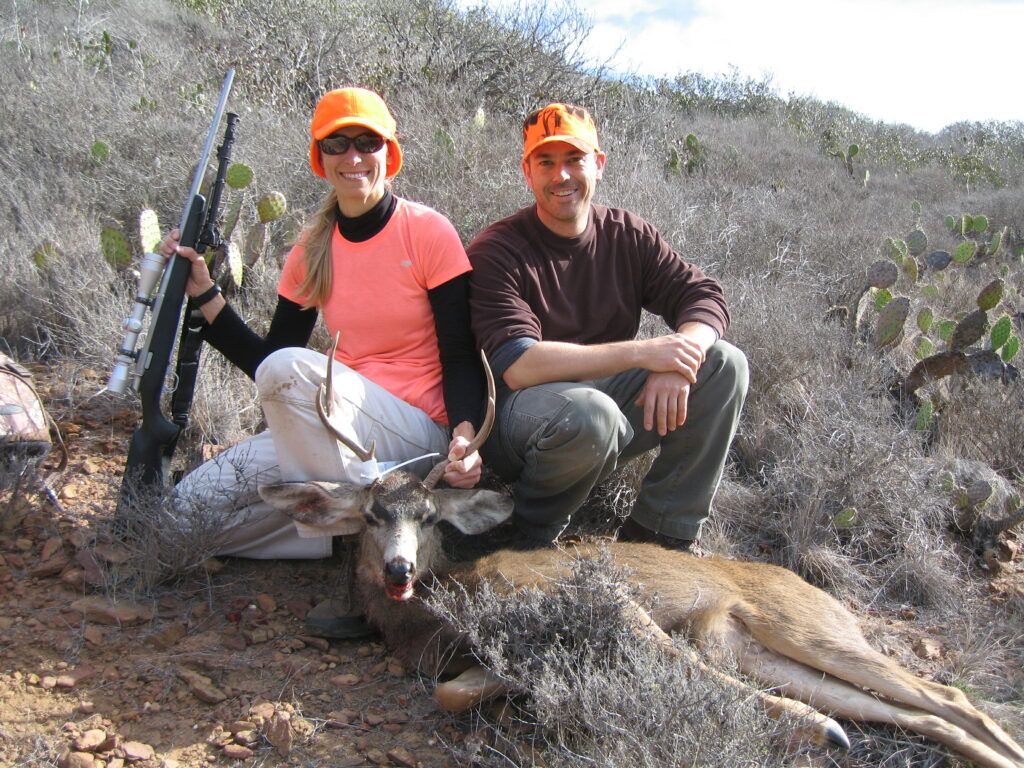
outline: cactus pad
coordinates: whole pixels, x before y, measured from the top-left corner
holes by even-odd
[[[958,352],[944,352],[926,358],[915,365],[907,377],[905,384],[908,392],[914,392],[929,381],[934,381],[953,374],[966,372],[969,368],[965,354]]]
[[[987,217],[983,215],[976,215],[971,218],[971,231],[979,234],[984,232],[988,229],[989,221]]]
[[[1008,231],[1008,227],[1004,227],[1003,229],[993,235],[992,239],[986,248],[986,255],[991,256],[995,256],[1000,249]]]
[[[53,262],[63,256],[63,252],[53,240],[45,239],[42,243],[34,249],[30,257],[36,268],[42,271],[48,270],[51,266]]]
[[[90,148],[90,157],[98,163],[105,162],[109,157],[111,153],[109,145],[105,142],[101,140],[95,140]]]
[[[933,320],[933,311],[928,307],[923,307],[918,313],[916,317],[916,323],[919,329],[923,333],[927,333],[931,327]]]
[[[241,252],[236,243],[228,242],[226,248],[226,252],[225,263],[232,282],[234,286],[239,287],[242,285],[244,270],[243,258]]]
[[[254,177],[254,173],[251,167],[243,163],[232,163],[228,168],[225,176],[225,180],[228,185],[234,189],[243,189],[251,183]]]
[[[892,261],[898,264],[902,263],[909,254],[909,250],[906,242],[901,239],[893,238],[886,238],[886,245],[889,257]]]
[[[894,285],[898,278],[899,272],[897,266],[891,261],[884,259],[877,261],[870,265],[867,271],[867,276],[868,284],[872,287],[882,289],[888,288]]]
[[[236,195],[226,210],[222,232],[222,236],[224,240],[230,240],[240,219],[242,207],[247,193],[243,193]]]
[[[940,271],[946,268],[952,260],[951,256],[947,251],[941,250],[930,252],[926,258],[926,263],[929,269],[936,271]]]
[[[909,233],[906,241],[911,255],[916,256],[923,254],[928,244],[928,238],[924,231],[920,229],[916,229]]]
[[[915,355],[918,360],[923,360],[934,353],[934,345],[928,337],[924,336],[920,336],[917,341],[915,348]]]
[[[257,212],[260,222],[267,223],[281,218],[287,212],[287,202],[284,194],[277,191],[272,191],[262,196],[257,203]]]
[[[916,283],[919,276],[919,267],[916,260],[913,256],[909,256],[903,261],[902,268],[904,273],[910,281],[912,283]]]
[[[951,320],[941,320],[935,325],[936,332],[940,339],[946,342],[951,338],[952,334],[956,327],[956,322]]]
[[[955,250],[952,259],[955,263],[962,265],[970,261],[974,256],[977,249],[977,245],[975,241],[971,240],[967,240],[959,244]]]
[[[928,284],[921,289],[922,296],[928,300],[935,301],[940,298],[940,293],[938,287],[933,284]]]
[[[847,507],[835,515],[833,522],[834,526],[838,529],[850,529],[853,525],[858,513],[856,508],[852,507]]]
[[[434,142],[441,151],[450,156],[455,156],[456,146],[455,141],[449,132],[442,128],[438,128],[434,134]]]
[[[1011,318],[1007,315],[1003,315],[992,327],[990,333],[990,341],[992,350],[996,350],[1003,346],[1010,338],[1012,331],[1012,323]]]
[[[1001,346],[1000,355],[1004,362],[1008,363],[1013,360],[1020,350],[1021,344],[1020,338],[1011,334],[1011,335],[1005,344]]]
[[[475,112],[472,121],[473,126],[478,130],[482,130],[486,126],[487,120],[487,116],[485,111],[481,105]]]
[[[924,400],[916,412],[914,428],[919,431],[925,431],[930,425],[934,415],[934,406],[931,400]]]
[[[909,313],[910,306],[907,297],[900,297],[892,300],[880,312],[873,340],[874,345],[876,349],[883,349],[891,346],[896,343],[903,331],[904,325]]]
[[[912,213],[916,216],[920,216],[922,212],[922,206],[920,202],[914,199],[911,204],[911,209]]]
[[[944,226],[951,231],[955,231],[959,222],[957,218],[951,215],[946,215],[944,218]]]
[[[101,249],[104,258],[114,269],[119,270],[127,268],[131,263],[131,249],[126,236],[118,229],[110,226],[106,226],[101,229],[100,237]]]
[[[976,301],[977,305],[981,310],[986,311],[993,309],[998,305],[1002,298],[1005,286],[1003,280],[996,278],[984,287],[978,295]]]
[[[876,311],[882,311],[893,299],[891,292],[887,289],[881,288],[883,289],[873,289],[874,297],[874,304]]]
[[[149,208],[141,210],[138,221],[138,226],[139,242],[143,253],[156,253],[162,239],[160,223],[156,212]]]
[[[251,267],[261,258],[265,251],[267,244],[268,238],[266,225],[261,222],[253,226],[246,237],[243,258],[245,265]]]
[[[985,311],[979,309],[968,314],[958,323],[949,340],[950,347],[954,350],[962,350],[978,342],[983,336],[988,327],[988,319]]]

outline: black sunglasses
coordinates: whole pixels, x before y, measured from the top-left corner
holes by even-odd
[[[378,151],[385,145],[386,141],[382,136],[372,133],[365,133],[353,138],[340,134],[332,135],[318,141],[318,145],[322,153],[328,155],[341,155],[347,152],[352,145],[356,146],[357,151],[363,153],[374,153]]]

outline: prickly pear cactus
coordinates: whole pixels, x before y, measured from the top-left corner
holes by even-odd
[[[929,428],[932,422],[934,415],[934,405],[931,400],[924,400],[916,412],[914,428],[919,431],[923,431]]]
[[[1009,341],[1012,331],[1012,322],[1010,316],[1004,315],[992,326],[990,333],[990,341],[992,350],[997,350]]]
[[[63,253],[57,243],[50,239],[46,239],[34,249],[30,257],[34,266],[42,272],[48,272],[56,261],[63,257]]]
[[[879,314],[878,320],[873,339],[873,343],[876,349],[885,349],[895,344],[901,336],[906,321],[909,314],[910,306],[909,300],[905,297],[898,297],[888,303]]]
[[[969,368],[966,356],[961,352],[944,352],[927,357],[916,364],[906,378],[905,387],[910,392],[914,392],[929,381],[934,381],[958,373],[966,372]]]
[[[984,310],[978,309],[965,316],[956,326],[949,340],[950,350],[962,350],[979,341],[985,333],[988,327],[988,319]]]
[[[993,309],[998,305],[1002,298],[1005,286],[1004,282],[1001,278],[996,278],[983,288],[977,297],[976,302],[980,310],[987,311]]]
[[[244,273],[244,267],[243,258],[240,250],[235,242],[229,242],[226,247],[225,264],[229,275],[234,286],[241,287]]]
[[[966,240],[958,245],[953,254],[952,260],[959,265],[963,265],[969,262],[974,256],[977,250],[977,243],[972,240]]]
[[[130,266],[132,257],[129,243],[123,232],[113,226],[104,226],[101,230],[100,235],[101,251],[104,258],[110,266],[117,270],[121,270]]]
[[[914,229],[907,237],[907,244],[910,254],[915,257],[923,254],[927,247],[928,243],[928,239],[924,231],[920,229]]]
[[[280,218],[287,212],[287,202],[283,193],[276,191],[272,191],[262,196],[257,202],[257,213],[261,223],[268,223]]]
[[[916,317],[916,323],[919,329],[923,333],[927,333],[932,326],[933,318],[933,311],[928,307],[923,307],[918,313]]]
[[[246,238],[244,247],[243,260],[246,266],[252,267],[264,254],[267,246],[268,236],[266,224],[260,222],[253,226],[250,230]]]
[[[916,283],[918,281],[919,273],[919,267],[916,260],[913,256],[909,256],[902,262],[902,272],[906,275],[908,280],[912,283]]]
[[[891,261],[886,259],[882,259],[875,262],[868,267],[867,274],[868,284],[872,287],[880,289],[887,289],[893,286],[896,282],[899,275],[899,271],[896,265]]]
[[[251,167],[243,163],[232,163],[228,168],[225,177],[226,184],[234,189],[239,190],[243,189],[250,185],[254,177],[254,173]]]
[[[225,241],[230,240],[240,219],[242,207],[247,196],[243,193],[236,196],[229,205],[225,214],[224,224],[222,232],[222,236]]]
[[[138,226],[139,242],[143,253],[156,253],[162,239],[161,232],[161,226],[156,212],[148,208],[142,210],[139,215]]]
[[[934,351],[934,343],[926,336],[922,335],[918,337],[915,347],[915,357],[919,360],[923,360],[932,355]]]
[[[937,250],[928,254],[926,258],[926,263],[929,269],[933,271],[942,271],[951,263],[952,259],[951,255],[946,250]]]

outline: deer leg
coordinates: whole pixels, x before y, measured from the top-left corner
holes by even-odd
[[[850,614],[829,616],[812,626],[793,627],[784,633],[761,620],[760,616],[738,606],[731,609],[760,644],[782,656],[799,662],[857,686],[874,691],[889,701],[934,715],[950,723],[1019,765],[1024,765],[1024,750],[992,719],[974,707],[962,691],[922,679],[912,674],[870,646]]]
[[[437,685],[434,694],[434,698],[442,709],[451,712],[461,712],[489,699],[510,691],[509,685],[480,665],[474,665],[453,679]]]
[[[773,695],[756,689],[748,684],[709,666],[691,648],[678,646],[666,632],[659,626],[645,609],[631,600],[628,610],[633,614],[626,618],[634,623],[634,632],[640,637],[651,640],[670,656],[682,659],[700,670],[706,675],[746,695],[752,693],[757,696],[768,715],[774,719],[789,715],[798,719],[804,724],[798,730],[801,736],[817,746],[838,746],[848,750],[850,744],[843,729],[830,717],[824,715],[806,704],[787,697]]]
[[[1020,768],[1022,762],[1003,751],[984,742],[971,733],[941,717],[926,711],[916,710],[885,701],[850,684],[798,662],[752,644],[738,659],[741,669],[761,683],[781,690],[786,694],[842,717],[855,721],[889,723],[909,731],[921,734],[943,744],[977,764],[986,768]]]

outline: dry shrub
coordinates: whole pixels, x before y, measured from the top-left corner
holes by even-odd
[[[971,378],[962,381],[947,403],[943,404],[938,423],[938,441],[940,449],[948,455],[977,460],[989,465],[1007,479],[1021,486],[1024,482],[1024,443],[1021,439],[1024,429],[1024,385],[1018,381],[1007,385],[997,381]]]
[[[517,706],[514,727],[492,722],[496,735],[494,765],[529,763],[528,755],[539,753],[544,763],[553,766],[659,766],[712,765],[777,766],[787,764],[784,733],[792,723],[770,721],[753,696],[740,694],[689,663],[667,657],[650,642],[638,638],[623,617],[629,602],[639,597],[626,572],[615,567],[607,553],[593,560],[575,559],[567,577],[544,588],[510,591],[507,584],[484,584],[472,595],[456,587],[434,593],[429,606],[467,638],[481,662],[527,697]],[[524,727],[533,735],[523,739]]]

